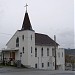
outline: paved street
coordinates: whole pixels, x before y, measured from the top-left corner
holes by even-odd
[[[11,68],[0,68],[0,75],[75,75],[75,71],[55,71],[41,70],[29,69],[25,69]]]
[[[1,73],[0,75],[75,75],[74,73],[52,73],[43,71],[41,72],[35,72],[31,71],[33,72],[17,72],[5,73]]]

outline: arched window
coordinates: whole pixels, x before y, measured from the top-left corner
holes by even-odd
[[[31,48],[31,54],[32,52],[32,46]]]
[[[47,62],[47,67],[49,67],[49,62]]]
[[[43,56],[43,48],[41,48],[41,56]]]
[[[35,57],[37,57],[37,48],[35,48]]]
[[[22,39],[24,42],[24,35],[22,35]]]
[[[63,56],[63,51],[62,53],[62,58]]]
[[[47,48],[47,56],[49,56],[49,48]]]
[[[23,50],[23,54],[24,52],[24,46],[22,50]]]
[[[16,47],[19,47],[19,38],[17,36],[16,43]]]
[[[32,39],[32,34],[31,36],[31,41]]]
[[[37,68],[37,62],[35,65],[35,68]]]

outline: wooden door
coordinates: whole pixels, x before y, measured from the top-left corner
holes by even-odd
[[[15,59],[15,52],[12,52],[12,59],[16,60]]]

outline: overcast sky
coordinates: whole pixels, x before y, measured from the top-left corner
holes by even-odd
[[[45,34],[49,35],[53,40],[53,36],[56,35],[57,39],[57,41],[60,45],[60,47],[67,48],[74,48],[74,0],[0,0],[0,49],[5,47],[5,46],[8,41],[17,30],[21,29],[26,8],[24,7],[26,4],[27,2],[28,6],[28,12],[29,16],[32,26],[35,31],[36,32]]]

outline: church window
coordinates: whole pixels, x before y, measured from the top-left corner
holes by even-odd
[[[41,56],[43,56],[43,48],[41,48]]]
[[[31,36],[31,41],[32,39],[32,34]]]
[[[53,67],[55,65],[54,61],[53,63]]]
[[[19,38],[17,36],[16,43],[16,47],[19,47]]]
[[[22,40],[24,40],[24,35],[22,35]]]
[[[44,67],[44,63],[42,63],[42,69]]]
[[[55,50],[56,49],[52,48],[52,56],[55,56]]]
[[[62,58],[63,56],[63,51],[62,53]]]
[[[60,57],[60,52],[58,52],[58,57]]]
[[[35,65],[35,68],[37,68],[37,62]]]
[[[32,46],[31,48],[31,54],[32,52]]]
[[[35,57],[37,57],[37,48],[35,48]]]
[[[49,66],[49,61],[47,64],[48,68]]]
[[[49,48],[47,48],[47,56],[49,56]]]
[[[23,54],[24,52],[24,46],[22,50],[23,50]]]

